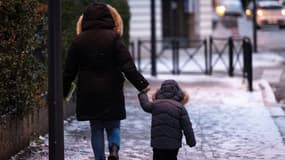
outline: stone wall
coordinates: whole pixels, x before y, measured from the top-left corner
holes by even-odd
[[[1,117],[0,126],[0,159],[3,160],[9,159],[9,157],[10,157],[29,145],[29,143],[32,137],[32,135],[36,134],[43,135],[41,134],[46,134],[48,131],[48,107],[47,105],[39,107],[40,108],[35,111],[30,114],[27,115],[20,119],[14,116],[3,116]],[[74,103],[70,103],[68,104],[64,104],[64,118],[66,118],[74,114],[75,112],[75,107]]]

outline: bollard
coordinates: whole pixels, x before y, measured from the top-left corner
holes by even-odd
[[[205,74],[209,74],[208,61],[208,46],[207,42],[208,44],[207,39],[204,39],[203,43],[204,45],[205,59]]]
[[[171,39],[172,53],[172,74],[176,74],[176,55],[175,57],[176,53],[176,43],[175,39]]]
[[[247,37],[246,36],[243,40],[243,50],[244,62],[244,66],[245,76],[247,77],[248,85],[248,89],[249,91],[253,91],[253,74],[252,69],[253,71],[252,66],[252,46],[249,38]]]
[[[245,42],[246,44],[245,39],[244,37],[243,39],[242,45],[243,49],[243,63],[242,74],[243,78],[246,78],[247,76],[247,74],[246,71],[247,73],[246,68],[246,64],[247,66],[246,62],[245,47]]]
[[[180,74],[179,61],[179,53],[180,43],[178,39],[176,42],[176,50],[175,54],[176,60],[176,74]]]
[[[228,73],[230,77],[233,77],[234,75],[234,70],[233,59],[234,55],[233,57],[234,51],[234,47],[233,38],[231,37],[230,36],[228,40],[229,50],[229,68]]]
[[[209,65],[208,74],[211,75],[212,75],[213,65],[212,67],[212,62],[213,48],[213,38],[211,35],[209,38],[210,43],[209,41],[210,44],[208,45],[210,46],[209,49]]]

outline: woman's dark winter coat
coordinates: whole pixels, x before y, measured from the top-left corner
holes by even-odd
[[[125,77],[140,91],[147,87],[148,83],[144,78],[137,70],[127,47],[123,43],[120,35],[113,30],[114,26],[114,21],[106,5],[101,3],[95,3],[92,5],[88,6],[83,14],[82,27],[82,31],[74,40],[69,50],[65,65],[63,78],[64,96],[68,94],[71,82],[78,76],[77,85],[77,103],[76,112],[78,120],[120,120],[126,117],[123,87]]]
[[[186,138],[187,144],[191,147],[195,146],[196,142],[190,119],[186,110],[184,106],[179,102],[183,100],[183,93],[176,82],[173,80],[167,80],[162,83],[161,87],[156,94],[156,99],[154,102],[150,102],[146,93],[142,91],[139,95],[140,104],[145,111],[152,114],[151,141],[151,147],[158,149],[176,149],[181,147],[182,137],[182,130]]]

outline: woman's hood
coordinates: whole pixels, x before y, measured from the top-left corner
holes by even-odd
[[[115,8],[108,4],[98,3],[93,3],[92,5],[88,6],[84,13],[79,18],[77,22],[76,31],[77,35],[81,33],[83,31],[94,28],[108,28],[112,29],[122,36],[123,32],[123,24],[121,16]]]

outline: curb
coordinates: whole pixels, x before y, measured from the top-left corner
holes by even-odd
[[[278,103],[274,94],[273,90],[268,81],[267,81],[263,79],[262,79],[258,81],[257,80],[257,84],[260,89],[261,89],[263,101],[265,106],[277,106],[278,104]]]

